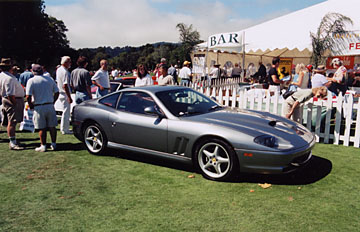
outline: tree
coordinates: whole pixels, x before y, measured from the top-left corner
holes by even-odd
[[[312,46],[313,50],[311,59],[313,63],[314,63],[316,67],[324,61],[324,55],[327,50],[333,52],[337,50],[338,46],[333,35],[337,34],[348,33],[345,29],[347,24],[353,24],[351,19],[341,14],[337,13],[327,13],[322,19],[316,33],[309,33],[312,41]]]
[[[37,62],[47,65],[54,64],[58,64],[60,59],[60,55],[69,50],[69,42],[66,37],[65,33],[67,29],[65,25],[62,21],[47,15],[44,11],[45,8],[43,0],[31,0],[25,1],[16,0],[12,1],[0,1],[0,53],[2,57],[10,57],[16,60],[21,65],[27,65],[28,63]]]
[[[197,30],[193,29],[193,27],[191,23],[188,27],[186,24],[182,23],[178,23],[176,26],[180,34],[180,40],[182,43],[182,52],[181,63],[185,60],[190,60],[190,53],[194,46],[199,43],[204,41],[200,41],[200,34]]]

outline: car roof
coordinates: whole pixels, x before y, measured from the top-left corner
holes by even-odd
[[[186,89],[189,87],[181,86],[170,86],[172,85],[165,86],[151,85],[151,86],[133,87],[134,88],[123,89],[126,91],[136,90],[140,90],[144,91],[144,90],[149,92],[154,93],[165,91],[180,89]]]

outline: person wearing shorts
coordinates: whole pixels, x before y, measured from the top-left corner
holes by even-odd
[[[0,95],[2,98],[2,110],[3,118],[2,125],[7,128],[7,132],[10,140],[9,145],[9,150],[21,150],[25,149],[16,141],[16,124],[23,121],[24,101],[24,91],[21,85],[18,81],[15,76],[10,73],[11,65],[11,59],[7,58],[1,59],[0,68],[3,70],[0,74]]]
[[[50,150],[56,150],[56,140],[57,134],[56,130],[57,122],[56,112],[54,106],[55,102],[59,96],[59,90],[56,83],[52,78],[47,76],[43,76],[43,70],[41,66],[37,64],[35,64],[32,70],[34,77],[28,81],[26,89],[26,98],[29,105],[34,111],[33,120],[35,129],[39,130],[40,143],[41,143],[40,147],[35,148],[35,151],[42,152],[46,152],[46,144],[47,130],[49,130],[51,138]]]

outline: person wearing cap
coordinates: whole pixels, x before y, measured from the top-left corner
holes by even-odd
[[[23,121],[24,101],[24,90],[14,75],[11,74],[10,71],[12,67],[10,58],[1,58],[0,68],[2,71],[0,74],[0,95],[2,98],[2,111],[3,117],[2,126],[7,127],[7,132],[10,140],[9,145],[9,150],[20,150],[24,149],[16,140],[16,124]]]
[[[347,88],[346,84],[347,76],[347,70],[345,66],[343,66],[343,62],[338,58],[334,58],[332,61],[332,64],[333,68],[337,69],[332,79],[331,78],[332,84],[330,90],[336,94],[337,95],[341,92],[343,96],[345,95]]]
[[[181,83],[179,84],[183,85],[186,85],[190,83],[191,81],[192,74],[190,68],[190,64],[192,63],[188,61],[184,61],[183,66],[184,67],[180,70],[179,75],[180,80],[181,78]]]
[[[93,84],[97,86],[98,88],[96,93],[96,97],[98,98],[104,96],[108,94],[110,89],[110,81],[108,72],[107,67],[108,69],[108,64],[107,60],[103,59],[100,62],[100,68],[94,75],[91,79]]]
[[[68,70],[71,66],[71,58],[68,56],[63,56],[61,59],[61,65],[56,71],[56,76],[57,84],[59,91],[59,100],[61,105],[63,109],[60,126],[60,130],[62,134],[72,134],[72,131],[70,129],[70,113],[72,100],[71,96],[70,83],[70,73]]]
[[[19,82],[20,74],[18,73],[20,70],[21,69],[17,66],[13,66],[10,70],[9,72],[16,77],[16,78]]]
[[[310,89],[298,89],[295,93],[288,97],[285,101],[284,107],[285,117],[289,119],[292,117],[294,121],[301,123],[300,122],[302,105],[307,101],[314,97],[314,96],[321,99],[325,98],[327,95],[327,88],[324,86],[320,87],[318,87]]]
[[[27,84],[26,91],[26,98],[30,108],[34,110],[33,120],[35,129],[39,130],[40,143],[41,143],[40,147],[35,148],[35,151],[40,152],[45,152],[47,148],[46,147],[47,130],[49,130],[51,138],[51,144],[50,146],[51,150],[56,150],[56,143],[57,131],[56,133],[57,119],[56,112],[54,107],[54,103],[55,103],[59,96],[59,90],[54,80],[50,77],[43,75],[43,70],[41,66],[37,64],[35,64],[32,69],[34,77],[29,80]]]
[[[92,83],[90,74],[88,70],[86,70],[87,64],[88,66],[88,61],[86,57],[84,56],[80,56],[77,61],[77,63],[78,67],[71,72],[71,84],[76,92],[75,95],[75,100],[76,104],[80,104],[82,102],[86,100],[92,99],[91,88]]]
[[[326,78],[324,74],[326,71],[326,69],[324,65],[320,65],[315,69],[313,69],[314,74],[315,73],[311,80],[311,84],[313,88],[317,87],[326,86],[328,89],[331,85],[331,81],[327,78]]]
[[[158,80],[158,85],[161,86],[170,85],[174,85],[174,81],[173,76],[169,75],[168,72],[168,68],[166,64],[162,64],[159,69],[160,75],[160,76]]]

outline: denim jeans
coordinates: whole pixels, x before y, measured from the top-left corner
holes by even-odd
[[[90,97],[87,93],[83,92],[76,91],[75,98],[75,100],[76,104],[80,104],[82,102],[86,100],[89,100],[90,98]]]
[[[188,85],[190,82],[190,80],[188,79],[181,79],[181,81],[180,85]]]
[[[96,98],[97,98],[107,95],[109,93],[109,89],[100,90],[100,88],[98,88],[96,94]]]

